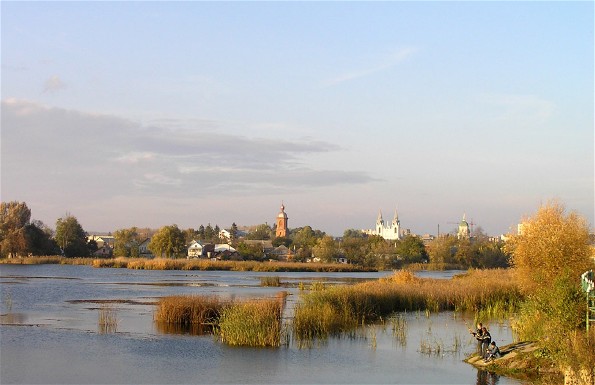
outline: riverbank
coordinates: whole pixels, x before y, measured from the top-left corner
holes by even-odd
[[[98,268],[124,268],[142,270],[177,270],[230,271],[280,272],[376,272],[376,269],[348,264],[303,263],[295,262],[226,261],[202,259],[179,259],[157,258],[153,259],[141,258],[69,258],[58,256],[45,256],[43,257],[31,257],[4,259],[0,259],[0,264],[23,264],[27,265],[50,264],[79,265],[86,265]]]
[[[464,361],[474,366],[479,369],[505,376],[516,378],[525,381],[536,382],[542,384],[561,384],[565,383],[564,375],[557,364],[547,357],[542,348],[537,342],[523,341],[505,345],[500,347],[501,357],[491,361],[487,362],[477,353],[472,355],[466,359]]]

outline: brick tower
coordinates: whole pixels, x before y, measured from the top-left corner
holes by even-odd
[[[280,213],[277,215],[276,222],[276,237],[286,237],[287,235],[287,229],[288,217],[287,215],[284,211],[284,206],[282,202]]]

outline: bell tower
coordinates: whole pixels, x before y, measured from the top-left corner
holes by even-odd
[[[284,211],[285,208],[282,202],[280,213],[277,215],[276,222],[276,237],[286,237],[288,228],[287,229],[288,218],[287,214]]]

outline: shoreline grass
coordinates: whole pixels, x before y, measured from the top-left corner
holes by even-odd
[[[416,311],[437,312],[446,310],[479,312],[487,308],[491,309],[490,316],[509,314],[517,310],[522,297],[518,287],[514,281],[509,270],[486,271],[476,270],[457,276],[450,280],[423,278],[416,277],[409,271],[401,270],[389,277],[372,282],[367,282],[350,286],[331,287],[321,291],[313,291],[303,295],[296,307],[292,327],[294,335],[297,339],[325,338],[348,331],[360,325],[371,323],[400,311]],[[492,279],[495,273],[498,279]]]
[[[216,261],[205,259],[183,259],[157,258],[153,259],[143,258],[69,258],[58,256],[33,256],[20,258],[0,259],[0,264],[25,264],[29,265],[42,264],[86,265],[98,268],[122,268],[146,270],[172,270],[235,271],[276,272],[369,272],[378,270],[370,268],[354,265],[334,263],[335,264],[288,262],[231,261]]]

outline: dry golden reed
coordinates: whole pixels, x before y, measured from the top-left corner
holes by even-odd
[[[325,338],[330,335],[340,333],[367,322],[372,322],[398,311],[422,311],[435,312],[448,310],[477,312],[485,308],[494,308],[501,312],[511,312],[516,309],[521,298],[518,287],[511,277],[511,272],[507,270],[488,270],[484,271],[474,270],[449,280],[441,279],[419,278],[409,271],[398,271],[393,276],[376,281],[367,282],[351,286],[338,286],[319,291],[313,291],[302,296],[300,303],[296,304],[293,325],[294,336],[298,339]]]
[[[159,299],[155,316],[156,322],[182,326],[199,325],[212,325],[217,324],[220,314],[224,307],[228,305],[227,303],[214,296],[192,296],[170,296]]]
[[[238,346],[277,347],[281,345],[282,320],[283,302],[277,299],[267,299],[265,300],[252,300],[244,302],[235,303],[227,307],[222,311],[218,329],[220,340],[226,344]]]
[[[236,261],[226,261],[203,259],[141,258],[126,258],[122,257],[112,258],[69,258],[58,256],[50,256],[48,257],[30,257],[6,259],[0,259],[0,263],[9,264],[63,264],[88,265],[98,268],[124,268],[146,270],[200,270],[207,271],[211,270],[228,271],[284,272],[342,272],[377,271],[375,269],[353,265],[333,263],[334,264],[316,263],[282,262]]]

